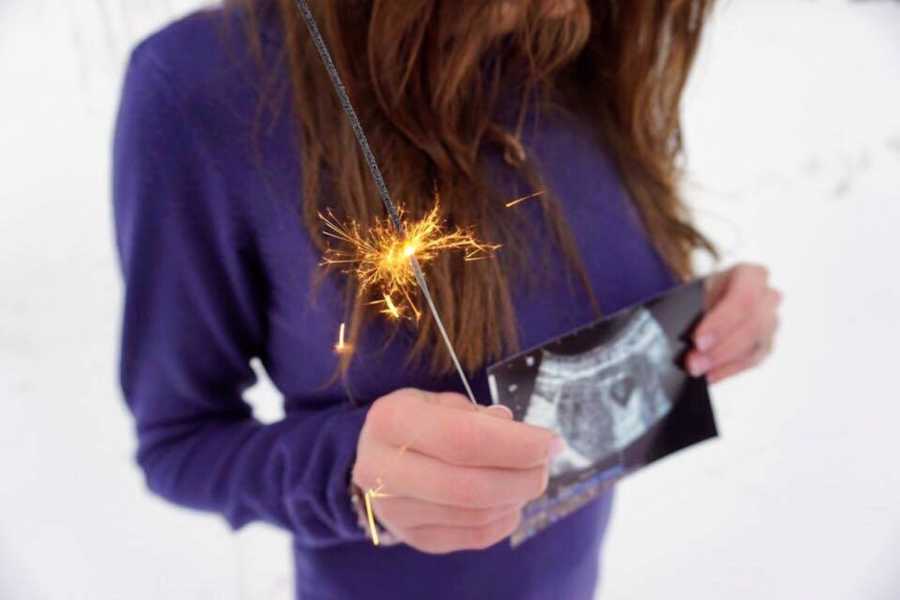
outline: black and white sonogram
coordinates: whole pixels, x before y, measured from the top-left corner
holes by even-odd
[[[550,481],[546,495],[527,505],[522,525],[510,538],[515,546],[610,488],[617,479],[653,461],[717,434],[705,378],[691,378],[683,368],[683,356],[689,347],[689,335],[703,312],[703,285],[701,279],[679,287],[639,305],[632,306],[540,346],[493,365],[487,370],[493,401],[510,407],[518,420],[555,430],[567,444],[550,465]]]

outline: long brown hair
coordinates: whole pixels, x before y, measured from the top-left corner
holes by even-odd
[[[486,176],[481,159],[485,148],[494,145],[533,187],[540,187],[540,176],[518,139],[519,130],[498,123],[497,110],[502,94],[513,88],[525,100],[534,97],[572,111],[589,122],[610,153],[652,242],[676,275],[683,279],[691,275],[691,253],[698,248],[715,251],[690,221],[678,190],[681,150],[680,101],[712,0],[530,0],[480,2],[428,0],[309,0],[392,192],[410,216],[421,216],[433,207],[433,185],[440,189],[442,216],[451,224],[470,228],[483,240],[504,245],[499,259],[468,262],[448,252],[427,266],[428,282],[463,365],[471,371],[517,347],[517,329],[511,296],[511,281],[522,274],[526,248],[515,211],[507,210]],[[290,71],[301,152],[303,219],[311,239],[321,251],[326,247],[317,213],[330,208],[338,218],[369,225],[384,212],[362,157],[292,0],[244,0],[255,11],[265,4],[283,26],[283,57]],[[432,372],[449,372],[453,367],[427,311],[418,323],[410,359],[428,357]],[[541,204],[557,243],[592,298],[592,292],[557,202],[546,197]],[[346,279],[351,344],[371,311],[351,278]]]

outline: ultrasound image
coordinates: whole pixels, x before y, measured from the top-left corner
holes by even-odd
[[[680,377],[674,363],[674,350],[661,327],[647,309],[637,308],[628,319],[623,329],[608,343],[575,355],[563,355],[544,350],[528,409],[523,421],[561,432],[568,446],[551,465],[551,476],[586,467],[620,452],[668,413],[672,406],[665,382]]]
[[[567,444],[550,466],[550,480],[546,493],[526,507],[522,524],[510,539],[514,547],[612,488],[616,481],[650,463],[717,434],[705,378],[693,378],[683,369],[683,355],[690,347],[690,334],[703,313],[703,280],[692,281],[642,303],[627,308],[489,367],[488,380],[493,400],[510,408],[517,420],[554,430]]]

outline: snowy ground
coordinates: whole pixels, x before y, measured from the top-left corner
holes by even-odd
[[[689,191],[702,223],[722,245],[727,259],[767,262],[787,296],[780,347],[767,367],[715,390],[723,438],[636,476],[621,486],[605,562],[604,600],[633,598],[883,600],[900,597],[900,435],[900,397],[892,381],[900,329],[900,283],[895,260],[900,248],[900,3],[870,1],[730,0],[719,11],[689,94],[686,125],[692,175]],[[287,599],[292,592],[285,535],[254,526],[233,537],[217,518],[186,513],[147,495],[130,458],[133,442],[115,382],[120,286],[113,253],[108,194],[108,145],[121,68],[129,46],[155,26],[199,3],[189,0],[1,0],[0,10],[0,204],[0,423],[0,597],[20,599]],[[262,413],[277,415],[277,397],[265,384],[251,392]]]

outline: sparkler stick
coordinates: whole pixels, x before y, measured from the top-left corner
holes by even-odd
[[[335,65],[308,4],[307,0],[295,0],[297,8],[304,20],[313,42],[327,71],[342,108],[349,121],[388,215],[398,233],[403,234],[404,228],[400,215],[393,201],[361,124],[350,100],[349,96]],[[414,254],[410,254],[409,259],[415,279],[425,299],[440,334],[467,393],[469,399],[473,404],[477,404],[467,377],[463,369],[441,319],[418,261]]]
[[[380,487],[371,489],[365,491],[364,496],[365,507],[367,515],[367,520],[373,543],[377,547],[380,543],[378,530],[375,524],[374,513],[372,505],[372,499],[379,497],[382,485],[378,485]]]

